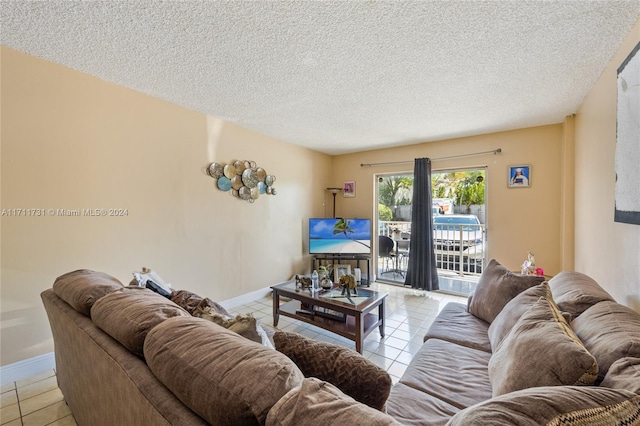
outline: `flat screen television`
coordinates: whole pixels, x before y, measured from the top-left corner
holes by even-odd
[[[309,218],[309,250],[310,254],[371,254],[371,220],[362,218]]]

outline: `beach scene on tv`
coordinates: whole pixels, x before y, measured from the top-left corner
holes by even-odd
[[[339,218],[311,218],[309,221],[309,248],[310,254],[370,254],[371,248],[371,224],[370,219],[361,219],[355,218],[351,219]]]

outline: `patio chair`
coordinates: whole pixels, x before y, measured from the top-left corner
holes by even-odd
[[[378,256],[383,259],[383,272],[380,273],[382,274],[390,272],[395,272],[388,267],[390,261],[393,266],[394,264],[395,253],[393,252],[394,248],[394,241],[389,237],[383,235],[379,235],[378,248]]]

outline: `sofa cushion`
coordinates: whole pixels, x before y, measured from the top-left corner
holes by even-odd
[[[211,424],[264,424],[268,412],[275,403],[289,391],[302,383],[304,376],[292,361],[280,352],[265,347],[204,319],[191,317],[170,318],[150,331],[144,344],[144,354],[149,367],[159,380],[190,408]]]
[[[509,301],[488,328],[488,339],[491,343],[491,347],[492,351],[496,351],[499,345],[509,332],[520,317],[534,304],[542,297],[551,298],[551,294],[547,282],[543,283],[530,288],[524,291]]]
[[[631,357],[640,358],[640,314],[627,307],[611,301],[605,301],[595,305],[588,309],[572,322],[572,327],[585,346],[597,359],[599,366],[599,380],[603,379],[612,364],[619,359],[625,357]]]
[[[359,403],[343,393],[336,387],[317,378],[305,378],[300,386],[295,388],[282,397],[269,412],[266,421],[266,426],[293,426],[304,425],[315,426],[364,424],[381,426],[390,425],[401,425],[390,416],[367,406]]]
[[[627,391],[585,386],[568,386],[558,387],[553,386],[526,389],[502,395],[461,411],[452,417],[448,424],[452,426],[473,425],[492,426],[515,425],[597,425],[602,426],[637,425],[640,417],[640,396]]]
[[[66,302],[76,310],[86,316],[90,316],[90,311],[95,301],[107,294],[124,288],[123,284],[115,278],[105,273],[85,269],[81,269],[62,275],[55,280],[53,287],[55,294]]]
[[[469,303],[469,312],[489,323],[493,322],[495,318],[509,301],[523,291],[544,281],[544,277],[521,275],[513,273],[494,259],[491,259],[483,271],[479,280],[472,298]]]
[[[491,358],[488,371],[493,389],[493,397],[529,387],[563,385],[584,385],[593,384],[597,376],[598,368],[595,358],[587,351],[571,329],[552,300],[541,297],[516,323]]]
[[[99,299],[93,306],[91,310],[91,316],[94,324],[118,341],[135,355],[143,356],[143,345],[148,332],[154,327],[166,319],[178,316],[190,317],[189,313],[163,296],[148,289],[139,287],[126,287],[120,291],[111,293]]]
[[[615,301],[605,290],[603,290],[597,282],[588,276],[582,273],[574,271],[563,271],[558,274],[549,280],[549,283],[553,298],[561,311],[571,313],[572,319],[576,318],[591,306],[603,301]]]
[[[420,391],[431,395],[460,409],[491,398],[492,392],[491,385],[487,372],[488,365],[491,354],[487,352],[470,348],[453,343],[437,339],[428,339],[416,354],[404,373],[399,382]]]
[[[306,377],[315,377],[333,384],[343,392],[358,401],[378,410],[383,409],[391,388],[392,382],[390,375],[384,370],[365,358],[359,353],[347,348],[334,344],[314,340],[295,333],[276,331],[273,337],[276,349],[291,358]]]
[[[640,394],[640,358],[625,357],[617,360],[610,367],[600,386],[619,389],[624,389]]]
[[[398,383],[393,386],[387,402],[386,410],[389,415],[404,425],[423,426],[427,424],[430,426],[442,426],[446,424],[454,414],[460,411],[460,408],[454,406],[442,400],[437,397],[401,383]]]
[[[491,352],[491,345],[487,334],[489,326],[487,322],[469,313],[466,305],[454,302],[450,302],[442,309],[428,330],[424,337],[424,341],[432,338],[449,341],[455,343],[475,349]]]

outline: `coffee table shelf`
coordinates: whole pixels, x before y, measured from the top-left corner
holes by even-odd
[[[348,315],[345,322],[328,318],[318,315],[297,314],[296,311],[303,309],[301,302],[293,300],[284,304],[279,306],[279,314],[296,319],[319,327],[355,341],[356,335],[356,324],[355,317]],[[363,330],[362,339],[366,338],[374,329],[382,324],[377,314],[370,313],[364,315],[363,322]]]

